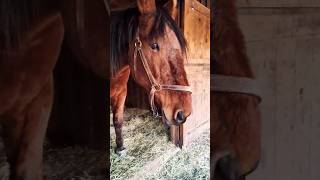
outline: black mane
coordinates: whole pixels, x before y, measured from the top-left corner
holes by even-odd
[[[138,20],[139,12],[137,8],[134,8],[119,12],[112,12],[111,17],[111,48],[110,46],[111,56],[110,62],[111,70],[111,74],[114,75],[121,67],[127,63],[124,61],[128,58],[121,58],[127,55],[129,47],[129,42],[131,42],[135,37],[136,32],[138,27]],[[157,12],[155,16],[155,22],[149,35],[149,38],[152,39],[164,35],[166,25],[168,25],[175,33],[181,47],[181,48],[185,54],[187,45],[183,34],[180,29],[176,23],[168,13],[166,10],[161,7],[157,7]]]
[[[53,4],[56,4],[57,4],[57,0],[55,3],[51,0],[0,0],[0,49],[15,48],[19,47],[22,38],[24,33],[30,28],[37,18],[41,17],[43,12],[47,12],[49,7],[51,8]]]

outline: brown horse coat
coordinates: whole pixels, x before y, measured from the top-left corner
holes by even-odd
[[[45,17],[31,29],[26,34],[19,49],[10,50],[5,52],[0,52],[0,70],[1,74],[0,79],[0,119],[3,126],[4,133],[5,148],[11,171],[10,175],[12,179],[18,179],[20,178],[33,180],[42,179],[42,156],[43,148],[42,146],[51,109],[53,97],[53,76],[52,72],[58,58],[64,33],[61,16],[58,14],[51,14]]]

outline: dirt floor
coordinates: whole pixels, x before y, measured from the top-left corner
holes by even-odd
[[[105,166],[106,152],[101,152],[80,147],[53,148],[50,144],[46,143],[45,145],[44,166],[44,175],[46,180],[106,180]],[[3,144],[0,138],[0,180],[7,180],[9,172],[9,166],[6,162],[6,158],[3,149]]]
[[[112,180],[133,179],[159,180],[184,179],[190,179],[194,180],[199,179],[209,179],[210,169],[209,163],[210,161],[210,136],[209,130],[205,131],[197,140],[187,147],[182,149],[175,147],[169,140],[163,125],[160,119],[153,118],[148,111],[137,109],[127,109],[125,115],[124,130],[124,142],[126,149],[126,155],[120,156],[114,153],[115,143],[115,139],[114,128],[111,123],[111,139],[110,143],[111,147],[110,152],[111,167],[110,172]]]

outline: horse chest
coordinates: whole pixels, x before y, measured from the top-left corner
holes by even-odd
[[[0,115],[9,110],[14,112],[21,111],[36,97],[43,87],[49,80],[52,75],[53,70],[57,61],[63,36],[62,21],[60,15],[54,14],[44,21],[40,23],[27,33],[26,31],[26,37],[21,44],[21,47],[17,50],[8,50],[5,52],[1,52],[0,67]]]
[[[23,59],[23,56],[14,55],[5,59],[2,59],[0,70],[0,115],[8,111],[22,111],[27,104],[37,95],[49,75],[49,73],[46,74],[42,72],[44,67],[46,66],[45,62],[39,63],[32,61],[28,61],[28,59]],[[16,108],[18,110],[12,110]]]

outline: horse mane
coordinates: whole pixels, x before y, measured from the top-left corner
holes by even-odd
[[[57,2],[54,3],[53,0],[0,0],[0,49],[17,48],[19,47],[24,34],[32,25],[36,19],[40,17],[41,13],[46,12],[45,8],[51,7],[55,4],[57,4]]]
[[[253,77],[253,73],[250,66],[249,58],[247,57],[244,37],[241,30],[239,25],[236,4],[236,0],[217,0],[214,7],[216,10],[213,19],[212,17],[214,27],[213,34],[213,50],[212,54],[214,62],[211,64],[217,67],[212,67],[215,73],[219,74],[246,77]]]
[[[140,14],[137,8],[132,8],[124,11],[112,12],[111,17],[111,34],[110,32],[111,38],[111,49],[110,47],[111,55],[110,63],[111,69],[111,75],[113,75],[124,65],[128,63],[126,58],[121,58],[126,56],[129,49],[129,43],[133,41],[138,27],[138,18]],[[151,39],[165,35],[164,34],[166,25],[173,30],[178,40],[183,53],[186,53],[187,45],[185,38],[182,32],[179,27],[169,14],[164,8],[157,6],[157,12],[155,16],[155,22],[148,37]]]

